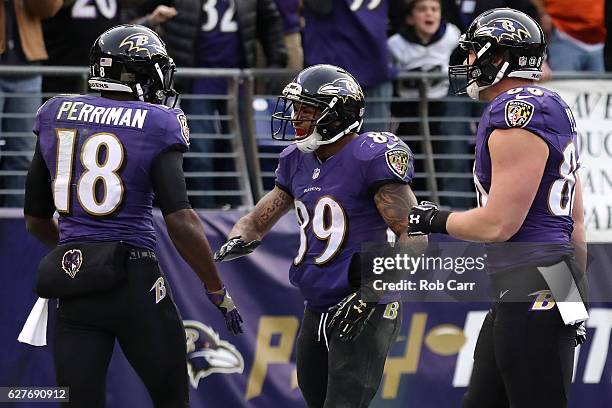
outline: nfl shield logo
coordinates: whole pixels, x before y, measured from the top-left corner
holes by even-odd
[[[65,252],[62,258],[62,269],[73,279],[82,266],[83,260],[82,252],[78,249],[72,249]]]
[[[320,169],[319,168],[315,168],[313,172],[312,178],[313,180],[318,178],[320,173]]]

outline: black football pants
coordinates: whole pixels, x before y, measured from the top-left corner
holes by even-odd
[[[163,278],[164,290],[156,290],[155,282],[163,276],[156,260],[149,257],[127,260],[127,279],[110,291],[60,301],[55,329],[54,358],[58,386],[69,387],[69,407],[96,408],[105,406],[105,387],[107,370],[116,340],[130,363],[145,384],[156,408],[180,408],[188,406],[188,383],[186,361],[186,341],[182,321],[172,299],[168,282]]]
[[[565,408],[567,405],[573,369],[574,353],[575,328],[564,324],[556,306],[548,310],[531,310],[534,302],[501,302],[497,301],[487,315],[482,326],[477,342],[474,355],[474,364],[469,387],[463,401],[462,408]]]
[[[395,302],[388,305],[378,305],[363,331],[353,342],[341,342],[334,333],[325,328],[331,317],[328,313],[317,313],[306,308],[297,340],[297,374],[299,387],[309,408],[356,408],[367,407],[377,391],[380,384],[387,355],[390,347],[394,344],[401,326],[402,316],[401,303]]]

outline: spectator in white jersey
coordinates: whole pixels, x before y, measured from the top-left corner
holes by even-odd
[[[454,49],[460,35],[459,29],[455,26],[442,20],[441,15],[441,0],[405,0],[404,17],[403,24],[398,26],[398,32],[390,37],[387,42],[392,65],[395,71],[404,72],[444,72],[448,70],[450,56]],[[395,122],[400,124],[391,130],[401,137],[409,137],[408,141],[416,152],[426,151],[414,139],[422,141],[420,123],[415,119],[419,118],[420,80],[416,79],[400,79],[395,81],[395,95],[402,99],[392,104],[392,112]],[[445,108],[444,103],[435,100],[447,96],[449,85],[448,79],[444,75],[443,79],[429,81],[429,87],[427,93],[429,113],[429,127],[432,135],[440,135],[439,121],[435,118],[443,116]],[[425,186],[422,179],[415,182],[415,190],[424,190]],[[415,167],[425,170],[422,160],[416,160]]]
[[[406,9],[404,25],[400,27],[399,32],[391,36],[387,42],[392,64],[396,71],[405,72],[446,72],[449,65],[449,59],[460,36],[458,27],[441,20],[441,0],[406,0]],[[418,117],[419,80],[398,80],[395,85],[395,89],[398,96],[415,101],[404,101],[394,104],[394,114],[404,117]],[[427,94],[428,99],[437,99],[447,96],[449,85],[448,78],[435,80],[430,83]],[[400,123],[397,134],[402,135],[418,135],[418,123]]]
[[[473,154],[477,119],[481,116],[483,107],[482,103],[463,96],[455,97],[451,91],[448,95],[453,99],[446,103],[445,116],[449,121],[440,123],[441,132],[447,139],[441,143],[434,153],[461,155],[468,157]],[[443,18],[458,27],[463,34],[475,18],[485,11],[501,7],[509,7],[524,12],[539,23],[539,12],[532,0],[442,0]],[[455,208],[471,208],[476,204],[473,197],[472,168],[472,159],[460,159],[458,155],[451,159],[440,160],[436,165],[436,170],[445,173],[463,174],[467,177],[442,177],[438,179],[438,188],[446,192],[459,192],[457,196],[443,196],[440,200],[441,204]],[[450,65],[461,65],[467,57],[467,53],[458,46],[450,56]],[[542,67],[542,79],[548,79],[550,75],[550,70],[545,62]]]

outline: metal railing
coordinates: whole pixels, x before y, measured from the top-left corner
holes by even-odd
[[[447,117],[442,115],[432,116],[430,112],[430,106],[432,102],[437,104],[481,106],[482,104],[463,97],[447,97],[430,101],[427,96],[430,81],[447,78],[441,74],[434,74],[406,72],[399,75],[398,80],[411,79],[419,81],[419,97],[413,99],[397,97],[384,101],[392,105],[407,103],[418,104],[415,116],[392,116],[391,123],[387,123],[379,118],[367,117],[369,100],[366,100],[366,121],[375,124],[375,128],[380,131],[395,131],[393,124],[411,123],[416,125],[414,133],[398,133],[399,137],[406,142],[413,151],[415,162],[415,171],[412,188],[419,199],[426,199],[455,207],[466,208],[475,204],[475,195],[471,181],[472,177],[473,147],[474,134],[455,132],[440,133],[439,128],[432,132],[432,126],[440,123],[455,124],[459,123],[474,124],[480,119],[480,113],[471,116]],[[270,108],[276,99],[276,95],[255,95],[254,105],[260,105],[259,109],[253,109],[253,118],[248,122],[265,125],[255,126],[253,136],[258,142],[258,155],[264,192],[273,186],[274,174],[279,152],[287,145],[272,140],[270,136]],[[461,152],[444,149],[443,143],[450,141],[455,145],[462,144],[464,148]],[[259,76],[270,77],[270,73],[265,70],[252,70],[247,72],[255,79]],[[450,167],[463,167],[462,171],[444,170]],[[446,163],[454,163],[454,166],[445,166]],[[462,166],[456,166],[457,162],[461,162]],[[441,183],[446,187],[440,188]],[[454,189],[447,188],[455,185]],[[455,179],[461,182],[454,183]]]
[[[181,100],[191,128],[192,149],[185,156],[185,171],[189,195],[196,207],[207,208],[231,207],[248,209],[272,187],[278,154],[287,144],[271,140],[270,132],[270,114],[277,96],[258,93],[256,84],[263,81],[275,82],[278,89],[292,76],[293,72],[281,69],[210,69],[186,68],[177,70],[177,79],[222,78],[228,82],[227,94],[216,95],[181,94]],[[416,114],[406,116],[394,115],[390,124],[379,118],[368,117],[366,100],[366,120],[376,124],[380,131],[392,130],[403,123],[411,131],[398,134],[413,150],[415,161],[415,173],[413,188],[419,199],[427,199],[454,207],[468,207],[474,204],[474,193],[471,184],[471,168],[475,127],[480,117],[481,104],[464,97],[427,98],[430,82],[447,78],[443,73],[400,73],[398,80],[417,80],[419,97],[413,99],[394,97],[387,101],[393,107],[409,104],[417,105]],[[22,200],[27,169],[6,167],[11,158],[31,158],[33,149],[10,149],[11,141],[22,139],[34,140],[30,129],[4,131],[0,135],[0,198],[14,198],[13,203]],[[86,92],[87,67],[15,66],[0,66],[0,76],[21,76],[42,75],[49,78],[71,76]],[[555,79],[612,79],[611,73],[555,73]],[[34,120],[36,111],[28,112],[0,113],[2,123],[17,119]],[[198,105],[212,101],[227,108],[225,112],[202,114],[197,111]],[[0,93],[0,98],[52,97],[56,94]],[[202,132],[197,129],[211,128],[210,123],[215,123],[213,131]],[[11,200],[2,200],[5,206],[11,206]],[[200,123],[209,123],[204,128]]]

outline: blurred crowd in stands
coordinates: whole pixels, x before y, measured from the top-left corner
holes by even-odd
[[[541,22],[549,44],[545,79],[550,79],[557,71],[612,71],[612,54],[607,29],[610,10],[606,10],[604,0],[3,0],[0,10],[0,65],[88,66],[89,47],[98,35],[108,28],[124,22],[142,24],[158,31],[178,67],[227,68],[288,68],[294,70],[320,63],[336,64],[350,71],[361,84],[366,95],[366,120],[362,131],[392,131],[409,139],[408,143],[418,156],[422,151],[417,140],[423,129],[418,120],[418,101],[421,96],[418,81],[396,79],[401,72],[446,72],[449,65],[462,63],[466,56],[457,46],[458,38],[480,12],[497,7],[510,7],[523,11]],[[0,75],[0,175],[0,191],[22,190],[24,177],[4,177],[13,173],[24,175],[36,141],[31,132],[34,114],[42,101],[42,93],[82,93],[87,89],[82,76],[21,76],[16,73]],[[184,95],[180,106],[189,115],[191,132],[205,136],[192,140],[192,152],[216,152],[227,150],[214,135],[228,134],[226,115],[230,97],[218,98],[228,94],[228,81],[222,78],[181,78],[176,87]],[[474,126],[470,122],[432,121],[429,125],[430,134],[448,137],[434,144],[437,154],[472,154],[473,148],[467,136],[474,134]],[[450,103],[451,95],[447,79],[428,83],[429,117],[478,117],[483,106],[473,103]],[[222,160],[200,159],[195,163],[185,161],[185,170],[203,172],[231,170]],[[223,178],[195,177],[190,179],[190,190],[229,188]],[[448,160],[436,165],[439,172],[470,172],[467,160]],[[443,189],[471,192],[468,179],[440,179]],[[22,197],[17,194],[0,194],[1,206],[22,206]],[[210,197],[193,197],[195,207],[217,207],[223,204]],[[282,84],[268,83],[261,92],[279,93]],[[459,207],[471,204],[449,197],[442,204]],[[417,171],[425,171],[423,164],[417,160]]]

